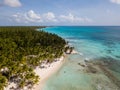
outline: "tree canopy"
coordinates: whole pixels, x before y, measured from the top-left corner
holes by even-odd
[[[30,84],[32,85],[36,83],[39,79],[39,78],[33,71],[33,70],[36,66],[40,65],[42,61],[47,60],[48,62],[52,62],[55,58],[59,58],[63,53],[63,50],[66,43],[65,40],[55,34],[50,33],[42,31],[43,30],[35,30],[39,28],[43,28],[45,27],[25,26],[18,26],[14,27],[10,26],[12,27],[0,27],[0,90],[2,90],[4,86],[6,86],[9,80],[10,81],[15,81],[18,83],[18,87],[22,88],[23,87],[28,84]]]

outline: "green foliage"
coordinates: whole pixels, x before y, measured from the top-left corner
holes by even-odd
[[[38,31],[34,29],[42,28],[44,27],[29,27],[25,26],[27,27],[0,27],[0,90],[6,85],[7,81],[11,81],[13,79],[17,80],[19,77],[19,87],[23,87],[29,83],[36,84],[34,83],[38,82],[38,78],[33,71],[33,68],[39,65],[44,60],[48,60],[51,62],[56,58],[60,57],[63,53],[63,51],[65,44],[65,40],[64,40],[60,37],[54,34],[49,33],[42,31]]]
[[[7,80],[5,76],[2,76],[0,73],[0,90],[3,90],[5,88],[3,87],[7,85]]]

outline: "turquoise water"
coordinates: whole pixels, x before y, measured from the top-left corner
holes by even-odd
[[[108,67],[116,78],[119,79],[120,79],[120,37],[120,27],[88,27],[70,26],[63,26],[59,27],[48,27],[43,29],[46,31],[52,33],[54,33],[62,37],[68,41],[70,45],[74,46],[76,51],[77,51],[80,53],[76,55],[71,55],[67,58],[65,63],[63,66],[56,74],[49,78],[44,87],[43,90],[117,90],[116,87],[116,85],[105,75],[101,73],[93,74],[89,73],[85,73],[84,70],[81,70],[79,65],[77,64],[80,62],[85,60],[85,58],[88,58],[90,60],[103,60],[104,57],[107,61],[111,62]]]

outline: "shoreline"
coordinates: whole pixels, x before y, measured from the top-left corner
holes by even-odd
[[[68,47],[68,49],[65,53],[64,51],[63,54],[60,58],[53,59],[55,60],[51,63],[47,63],[46,61],[41,64],[34,69],[34,73],[38,76],[39,76],[40,79],[39,80],[37,84],[36,84],[32,87],[25,86],[21,89],[19,87],[19,90],[43,90],[42,89],[45,83],[48,79],[50,77],[54,74],[61,68],[65,61],[66,56],[72,54],[77,54],[79,53],[72,48],[73,47]],[[18,89],[17,84],[18,83],[12,82],[8,82],[8,84],[5,88],[4,86],[4,90],[13,90]],[[43,27],[42,29],[41,27],[41,31],[43,28],[47,28],[47,27]]]
[[[43,63],[39,66],[37,66],[34,70],[35,74],[39,76],[40,79],[38,83],[33,86],[33,87],[29,89],[28,87],[24,87],[23,89],[18,89],[21,90],[42,90],[43,87],[46,81],[47,79],[48,81],[48,78],[52,76],[54,74],[61,68],[65,61],[65,59],[67,55],[65,55],[61,56],[61,57],[56,59],[51,63]],[[15,89],[17,86],[17,84],[13,82],[11,83],[10,81],[8,86],[3,89],[6,90],[15,90]]]
[[[55,73],[61,68],[65,61],[66,55],[65,56],[61,56],[60,58],[53,62],[49,64],[45,64],[46,67],[44,68],[37,67],[34,71],[36,74],[37,75],[40,77],[40,82],[39,80],[38,84],[35,85],[32,90],[42,90],[43,87],[46,81],[46,79],[47,81],[49,77],[50,77]]]
[[[71,53],[70,51],[70,54],[64,53],[64,55],[59,58],[55,59],[52,63],[47,63],[49,64],[43,63],[41,66],[43,67],[44,65],[44,68],[40,68],[39,65],[34,71],[36,74],[37,75],[40,77],[40,82],[39,80],[38,84],[35,85],[32,90],[42,90],[42,89],[44,86],[46,81],[54,74],[60,69],[65,62],[67,56],[71,54],[78,54],[78,52],[77,51],[73,49]]]

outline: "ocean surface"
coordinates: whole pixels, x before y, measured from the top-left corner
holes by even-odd
[[[73,45],[75,49],[78,53],[79,54],[69,55],[67,58],[64,64],[60,70],[55,74],[48,79],[45,84],[43,88],[43,90],[120,90],[120,27],[108,26],[57,26],[55,27],[49,27],[42,29],[45,31],[52,33],[54,33],[60,36],[66,40],[66,42],[67,40],[72,47]],[[85,60],[90,61],[93,63],[102,61],[105,65],[98,64],[98,65],[89,63],[90,67],[84,66],[82,67],[78,64],[81,63],[85,63]],[[95,68],[96,72],[91,72],[90,68],[93,69]]]

